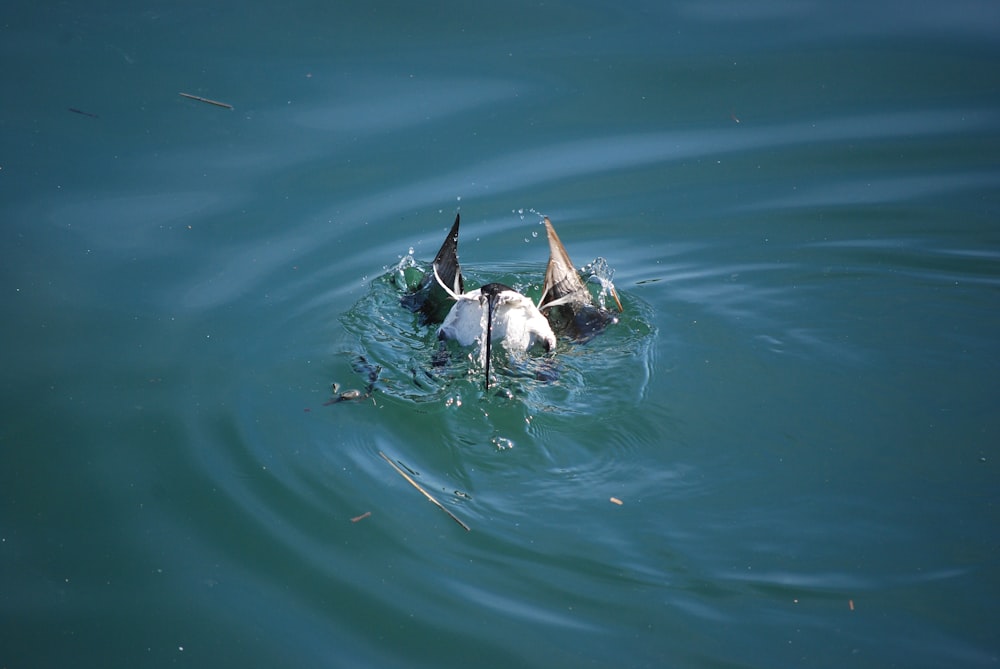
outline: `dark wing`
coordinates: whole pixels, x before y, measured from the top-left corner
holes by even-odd
[[[464,281],[458,259],[457,251],[460,217],[457,213],[454,223],[433,261],[433,268],[425,272],[417,288],[401,298],[401,304],[411,311],[420,313],[422,321],[426,324],[442,322],[450,309],[453,301],[437,282],[434,276],[434,266],[443,283],[451,288],[457,293],[462,293],[464,289]]]

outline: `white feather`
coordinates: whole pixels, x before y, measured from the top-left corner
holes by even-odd
[[[556,344],[556,338],[547,320],[529,298],[513,290],[506,290],[499,293],[492,326],[492,343],[501,342],[508,351],[525,351],[540,344],[546,350],[552,350]],[[479,288],[461,295],[452,294],[456,301],[438,331],[439,338],[454,340],[463,346],[477,345],[481,365],[485,366],[485,338],[488,309],[487,300]]]

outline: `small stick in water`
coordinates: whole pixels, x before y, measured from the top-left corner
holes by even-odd
[[[467,525],[444,506],[415,481],[395,463],[384,454],[385,453],[379,450],[379,455],[387,462],[405,479],[425,496],[431,502],[451,517],[457,523],[467,531],[471,531],[471,528]]]
[[[181,92],[180,91],[179,95],[191,99],[213,105],[229,109],[235,109],[232,105],[222,102],[217,101],[194,95]]]
[[[623,308],[613,284],[610,287],[610,293],[614,299],[618,307],[619,313],[623,313]]]

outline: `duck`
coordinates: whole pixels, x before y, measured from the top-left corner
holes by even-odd
[[[490,364],[493,344],[500,342],[511,353],[540,349],[548,353],[556,350],[556,331],[576,341],[586,342],[618,319],[611,311],[596,304],[572,262],[548,217],[543,218],[550,250],[541,297],[537,303],[508,285],[494,282],[466,292],[458,256],[459,214],[455,221],[435,257],[430,270],[425,273],[415,290],[402,298],[403,307],[417,313],[424,324],[438,324],[437,337],[443,341],[454,341],[462,347],[477,346],[480,365],[485,369],[485,389],[490,388]],[[621,304],[612,287],[611,292],[621,311]]]

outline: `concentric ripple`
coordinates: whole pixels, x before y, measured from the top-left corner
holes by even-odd
[[[474,361],[471,352],[451,343],[443,344],[436,337],[436,327],[420,323],[418,317],[401,306],[399,298],[412,288],[429,266],[407,255],[394,267],[372,281],[366,294],[341,318],[345,328],[357,338],[355,366],[361,384],[368,375],[375,377],[373,389],[382,398],[419,404],[424,411],[443,410],[484,396],[482,370]],[[519,354],[495,349],[493,362],[500,381],[488,392],[489,401],[522,403],[532,413],[543,412],[577,414],[592,411],[591,397],[600,396],[607,411],[607,401],[633,404],[642,398],[649,380],[654,329],[649,307],[642,300],[627,293],[620,293],[623,309],[617,323],[584,345],[561,337],[554,352],[546,354]],[[543,268],[502,265],[486,268],[463,268],[468,287],[495,281],[506,283],[537,301],[544,279]],[[600,301],[610,288],[610,269],[602,258],[587,265],[594,284],[603,288],[597,296]]]

